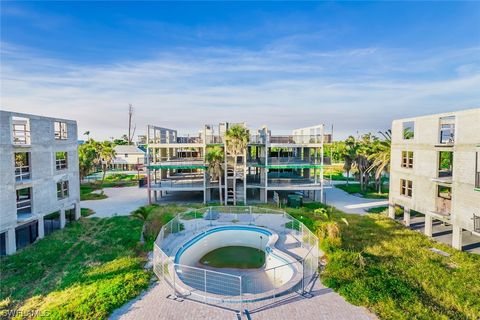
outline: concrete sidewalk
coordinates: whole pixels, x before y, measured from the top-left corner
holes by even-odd
[[[378,199],[368,199],[355,196],[348,193],[338,188],[333,187],[331,188],[325,189],[325,202],[329,205],[336,207],[338,209],[347,213],[358,214],[366,214],[367,209],[380,206],[384,206],[388,205],[388,200]]]
[[[110,188],[103,189],[108,198],[101,200],[95,200],[81,201],[81,207],[92,209],[96,213],[90,216],[91,217],[105,218],[117,215],[128,215],[139,207],[148,204],[147,193],[146,189],[141,189],[137,186],[132,187]]]

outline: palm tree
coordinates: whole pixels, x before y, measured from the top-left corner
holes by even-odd
[[[149,216],[154,208],[155,207],[148,207],[142,206],[132,212],[132,217],[138,219],[143,222],[142,229],[140,237],[140,243],[142,244],[145,242],[144,237],[146,222],[148,220]]]
[[[101,184],[102,185],[103,185],[108,168],[111,163],[116,156],[116,154],[113,143],[108,141],[104,141],[100,146],[99,156],[101,160],[102,167],[103,173]]]
[[[224,152],[222,148],[218,146],[214,146],[216,147],[211,148],[207,151],[206,158],[208,165],[208,170],[210,175],[218,180],[218,184],[220,204],[221,205],[223,204],[222,187],[222,182],[221,184],[223,172]]]
[[[367,171],[371,171],[375,170],[375,178],[378,184],[378,189],[380,194],[382,191],[382,187],[381,176],[383,172],[388,172],[390,163],[391,155],[391,131],[390,129],[382,133],[381,130],[379,133],[383,136],[384,140],[380,140],[376,142],[375,151],[367,158],[373,162]]]
[[[343,157],[344,155],[344,170],[346,171],[347,175],[347,184],[348,186],[350,171],[354,163],[358,147],[358,143],[357,142],[353,136],[349,136],[345,141],[345,147],[343,151],[344,152]]]
[[[87,141],[91,140],[90,139],[90,131],[85,131],[84,134],[85,135],[87,136]]]
[[[319,233],[321,240],[326,238],[332,241],[339,239],[340,229],[338,225],[333,216],[333,212],[332,208],[328,209],[324,208],[319,208],[314,210],[314,214],[322,216],[324,220],[317,224],[317,229]],[[348,226],[349,224],[345,217],[340,219]]]
[[[249,139],[249,133],[248,129],[243,126],[239,125],[234,125],[228,129],[225,135],[227,152],[234,157],[234,166],[233,164],[234,172],[233,190],[234,196],[234,205],[236,205],[236,172],[238,155],[243,154],[247,146]]]

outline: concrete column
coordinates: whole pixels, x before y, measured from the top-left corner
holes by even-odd
[[[40,239],[44,238],[45,235],[44,230],[44,217],[42,216],[40,217],[39,217],[37,221],[38,221],[38,239]]]
[[[158,201],[158,195],[157,191],[154,191],[154,200],[156,204]]]
[[[433,220],[432,216],[428,215],[425,215],[425,228],[424,232],[428,237],[432,237],[433,224]]]
[[[79,202],[78,201],[75,205],[75,220],[76,220],[80,219],[81,215],[81,207]]]
[[[462,234],[463,230],[461,227],[453,225],[452,243],[452,247],[459,250],[462,250],[462,242],[463,244],[462,238]]]
[[[6,254],[9,255],[14,254],[16,251],[16,237],[15,228],[11,228],[7,230],[6,237]]]
[[[317,201],[321,201],[319,202],[323,203],[323,192],[320,190],[315,190],[314,193],[314,200]]]
[[[205,192],[204,199],[204,203],[210,202],[211,201],[211,197],[212,189],[204,189],[204,194]]]
[[[268,199],[267,194],[267,190],[264,188],[260,188],[260,200],[266,203],[267,203]]]
[[[404,222],[405,226],[410,226],[411,215],[410,208],[404,208]]]
[[[65,209],[61,209],[60,212],[60,228],[62,229],[64,228],[66,224]]]
[[[394,219],[395,219],[395,204],[391,203],[389,203],[388,208],[388,214],[389,218]]]

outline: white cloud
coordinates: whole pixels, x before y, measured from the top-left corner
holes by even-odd
[[[126,131],[127,109],[128,103],[133,103],[136,113],[137,133],[141,133],[148,123],[194,132],[204,124],[222,121],[245,121],[255,128],[265,123],[278,133],[289,132],[292,128],[320,123],[333,124],[340,137],[360,131],[375,131],[387,129],[394,118],[480,106],[480,74],[476,57],[480,52],[480,48],[436,51],[436,55],[381,48],[358,48],[350,50],[305,52],[273,46],[257,51],[249,51],[236,48],[176,48],[169,52],[162,52],[150,60],[87,66],[49,58],[30,49],[2,43],[1,107],[8,110],[77,119],[80,133],[89,130],[97,138],[120,136]]]

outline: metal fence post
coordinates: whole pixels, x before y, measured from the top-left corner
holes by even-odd
[[[175,280],[176,276],[176,268],[174,263],[173,268],[173,282],[174,296],[177,297],[176,290],[176,284]]]
[[[243,314],[243,289],[242,291],[243,280],[242,276],[239,276],[240,286],[240,314]]]
[[[204,289],[205,295],[204,294],[205,301],[203,302],[207,303],[207,279],[206,274],[207,270],[205,268],[204,271]]]

